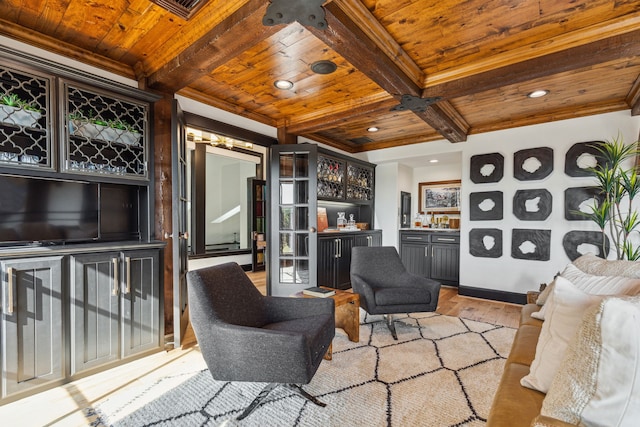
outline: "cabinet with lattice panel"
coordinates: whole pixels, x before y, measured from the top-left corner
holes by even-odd
[[[65,97],[63,111],[64,124],[63,165],[64,172],[78,174],[101,174],[129,179],[148,179],[147,163],[148,159],[148,122],[149,108],[148,104],[124,97],[74,83],[66,82],[61,86]]]
[[[19,70],[0,64],[0,167],[4,167],[30,170],[39,169],[50,170],[55,168],[54,160],[55,156],[54,146],[52,142],[52,120],[51,95],[52,77],[37,72],[33,70]]]
[[[319,154],[317,164],[317,197],[321,199],[338,200],[344,200],[345,196],[345,182],[346,162],[342,160],[325,155]]]
[[[364,202],[368,202],[373,200],[373,189],[374,169],[367,166],[349,163],[347,167],[347,185],[346,196],[347,200],[354,200]]]
[[[318,187],[317,196],[319,200],[335,201],[362,204],[369,204],[373,201],[374,195],[374,166],[368,163],[359,161],[352,158],[342,157],[337,154],[333,155],[321,150],[318,154],[317,169],[317,175]]]

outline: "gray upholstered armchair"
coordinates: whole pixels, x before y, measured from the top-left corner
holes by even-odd
[[[304,391],[299,385],[309,383],[317,370],[335,334],[334,303],[332,299],[271,297],[260,293],[239,265],[234,262],[187,272],[187,278],[190,319],[205,361],[214,379],[225,381],[244,381],[269,383],[237,419],[242,419],[249,415],[277,385],[285,385],[320,406],[326,406]]]
[[[351,266],[351,285],[354,292],[360,294],[361,307],[370,314],[382,314],[386,316],[388,326],[394,339],[398,340],[392,315],[396,313],[405,313],[435,311],[437,307],[441,283],[408,272],[404,266],[395,247],[353,247],[352,251]]]

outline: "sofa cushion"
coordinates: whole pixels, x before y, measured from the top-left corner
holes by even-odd
[[[541,327],[525,324],[520,326],[516,333],[508,358],[508,362],[518,363],[529,367],[534,359],[535,353],[534,351],[541,331]]]
[[[527,304],[523,306],[521,312],[520,325],[528,324],[529,325],[540,327],[542,326],[542,321],[531,316],[542,308],[536,304]]]
[[[538,415],[544,398],[544,394],[534,390],[520,386],[520,379],[529,373],[529,366],[516,363],[506,363],[498,389],[494,397],[494,401],[488,418],[487,425],[493,427],[502,427],[529,426],[531,421]]]
[[[575,287],[572,283],[560,275],[556,280],[555,287],[546,304],[547,312],[536,348],[535,357],[531,365],[530,373],[521,380],[521,385],[546,393],[549,388],[570,341],[576,333],[582,319],[585,309],[600,302],[605,297],[588,294]]]
[[[569,422],[589,426],[594,425],[636,426],[640,420],[640,297],[629,297],[625,298],[608,298],[586,312],[578,332],[567,350],[566,355],[543,403],[541,414]]]

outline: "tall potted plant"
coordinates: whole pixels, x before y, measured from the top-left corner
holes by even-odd
[[[640,217],[634,205],[634,200],[640,193],[640,182],[638,178],[638,167],[637,158],[631,168],[626,166],[630,160],[637,157],[639,153],[637,141],[628,145],[623,142],[622,137],[619,136],[610,141],[595,144],[594,148],[598,151],[602,161],[596,166],[590,169],[596,177],[599,190],[604,199],[602,203],[591,206],[592,211],[586,215],[598,225],[603,235],[602,249],[604,254],[606,236],[607,232],[612,240],[612,244],[616,249],[616,260],[640,260],[640,245],[637,240],[640,235]]]

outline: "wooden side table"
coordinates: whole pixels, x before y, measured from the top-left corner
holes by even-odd
[[[360,301],[359,294],[347,291],[339,290],[335,290],[335,295],[331,296],[335,303],[335,326],[344,330],[351,342],[359,342],[359,313]],[[324,358],[327,360],[332,360],[332,344],[331,344]],[[300,291],[293,296],[298,297],[313,298],[315,297],[305,295]],[[334,290],[334,288],[322,287],[326,289]]]

